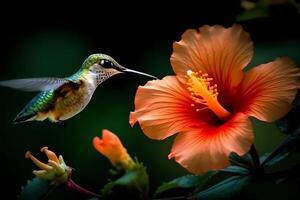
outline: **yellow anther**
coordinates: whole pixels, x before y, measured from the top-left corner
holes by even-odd
[[[190,70],[187,71],[187,76],[188,78],[187,83],[188,87],[187,88],[191,95],[192,100],[196,103],[200,104],[205,107],[200,108],[196,108],[196,112],[198,112],[204,109],[208,108],[214,112],[221,120],[225,120],[229,118],[232,114],[229,112],[224,108],[222,106],[218,101],[217,97],[218,95],[217,84],[211,85],[211,80],[212,82],[213,78],[209,77],[207,73],[203,74],[200,70],[199,72],[194,72]],[[193,107],[196,105],[192,106]]]

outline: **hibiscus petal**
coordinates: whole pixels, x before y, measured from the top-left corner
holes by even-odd
[[[298,89],[300,88],[300,69],[295,67],[293,61],[287,58],[279,58],[272,62],[258,66],[250,70],[246,75],[240,86],[239,92],[241,100],[239,101],[237,110],[241,111],[247,114],[255,117],[263,121],[272,122],[284,116],[291,108],[291,104],[294,99]]]
[[[209,76],[213,78],[217,84],[230,89],[238,85],[244,76],[242,70],[250,61],[253,54],[253,46],[249,34],[243,30],[241,26],[236,24],[229,28],[225,28],[221,26],[204,26],[200,28],[200,32],[192,29],[187,30],[182,36],[182,40],[173,44],[173,53],[171,57],[171,62],[174,72],[178,75],[186,75],[187,70],[200,71],[208,73]]]
[[[194,174],[201,174],[211,170],[215,170],[224,168],[229,165],[229,161],[228,157],[231,152],[235,152],[239,155],[243,155],[248,152],[254,140],[253,132],[250,120],[244,113],[237,113],[233,118],[224,124],[218,127],[208,126],[204,126],[200,129],[192,129],[188,131],[179,133],[176,137],[170,154],[169,155],[169,159],[174,158],[181,165]]]
[[[178,80],[175,76],[167,76],[160,80],[149,81],[145,86],[140,86],[137,90],[135,101],[135,111],[130,113],[130,123],[132,126],[138,121],[143,131],[149,138],[161,140],[178,132],[186,130],[193,126],[197,126],[201,123],[213,123],[215,120],[212,113],[202,112],[197,113],[195,109],[191,109],[191,105],[192,101],[189,96],[190,95],[186,89]],[[200,117],[205,115],[202,122]]]

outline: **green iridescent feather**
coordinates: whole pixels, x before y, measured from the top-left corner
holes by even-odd
[[[28,103],[24,108],[17,116],[14,120],[14,123],[19,123],[27,120],[33,117],[39,112],[47,111],[48,109],[52,107],[55,101],[55,91],[53,90],[49,90],[51,91],[47,91],[41,92]]]
[[[100,61],[100,59],[109,59],[107,60],[111,59],[111,57],[107,55],[103,54],[93,54],[91,55],[84,61],[82,65],[82,69],[87,69],[91,66]]]

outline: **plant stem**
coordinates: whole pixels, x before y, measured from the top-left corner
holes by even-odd
[[[69,179],[67,183],[67,186],[71,189],[75,190],[81,193],[85,194],[89,196],[100,197],[100,195],[90,191],[82,187],[76,183],[71,179]]]
[[[251,147],[249,152],[252,158],[253,162],[255,168],[258,169],[261,167],[260,164],[259,156],[254,145],[254,143]]]

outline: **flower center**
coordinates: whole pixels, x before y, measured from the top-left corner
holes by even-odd
[[[188,88],[187,88],[191,94],[191,97],[195,103],[201,104],[205,106],[206,107],[200,108],[202,109],[196,108],[197,113],[198,112],[208,108],[214,112],[220,119],[224,121],[228,119],[231,115],[231,113],[226,110],[218,101],[217,97],[218,95],[217,84],[211,85],[211,81],[214,79],[209,77],[207,73],[202,73],[202,71],[196,72],[189,70],[188,69],[187,74],[188,80],[187,82]],[[192,107],[195,107],[195,104],[191,104]]]

